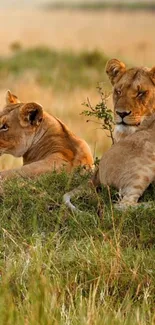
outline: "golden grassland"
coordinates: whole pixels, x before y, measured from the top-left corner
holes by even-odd
[[[117,57],[125,60],[126,63],[130,63],[144,65],[153,65],[154,61],[155,45],[153,31],[155,26],[154,14],[150,12],[138,12],[134,13],[126,12],[113,12],[108,10],[104,12],[88,12],[65,10],[54,11],[36,10],[27,10],[9,9],[0,11],[0,51],[1,55],[6,56],[10,55],[11,51],[10,45],[15,42],[19,42],[23,48],[29,48],[41,45],[61,51],[72,50],[79,53],[81,50],[90,51],[96,49],[101,51],[110,57]],[[36,101],[42,104],[45,109],[49,112],[63,120],[75,133],[86,140],[89,144],[95,156],[100,156],[106,149],[111,144],[98,124],[86,123],[86,118],[80,115],[81,111],[84,109],[81,104],[89,97],[93,104],[97,103],[99,99],[96,88],[96,80],[93,85],[87,89],[81,89],[78,85],[71,90],[55,90],[52,86],[43,87],[37,83],[32,72],[28,71],[20,78],[16,78],[12,76],[0,81],[0,106],[4,107],[4,99],[5,93],[8,88],[20,97],[21,101]],[[0,164],[1,169],[11,168],[21,164],[21,160],[9,156],[1,157]],[[103,80],[105,80],[105,72],[103,66]],[[112,107],[112,101],[110,100],[109,106]],[[89,78],[94,78],[91,74]]]
[[[40,45],[45,45],[54,48],[64,50],[64,49],[83,50],[101,49],[110,56],[118,56],[126,59],[125,60],[143,65],[154,64],[154,55],[155,49],[154,32],[155,24],[154,13],[142,11],[143,12],[120,12],[107,10],[99,12],[95,12],[64,10],[55,11],[35,10],[30,11],[28,10],[0,10],[0,53],[5,54],[9,52],[9,44],[17,40],[22,43],[24,47],[32,47]]]

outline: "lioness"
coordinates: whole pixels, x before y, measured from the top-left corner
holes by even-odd
[[[155,179],[155,113],[145,119],[139,127],[136,132],[127,136],[120,141],[115,143],[107,152],[105,152],[99,163],[99,167],[95,173],[92,180],[95,186],[102,184],[106,186],[113,186],[118,189],[121,197],[122,198],[119,204],[119,207],[125,207],[129,205],[136,205],[139,198],[152,181]],[[75,208],[70,201],[70,198],[77,194],[81,193],[82,189],[78,188],[64,195],[64,202],[70,209],[74,210]]]
[[[0,178],[2,179],[11,177],[16,175],[29,176],[30,177],[54,170],[59,170],[64,167],[67,171],[71,171],[73,167],[82,166],[87,166],[91,168],[93,160],[90,150],[86,142],[72,133],[65,124],[55,117],[48,114],[49,113],[44,112],[42,106],[36,103],[21,103],[18,98],[9,91],[6,93],[6,106],[0,113],[0,155],[4,154],[10,154],[16,157],[23,157],[23,166],[20,168],[0,172]]]
[[[145,68],[143,67],[127,69],[124,63],[116,59],[111,59],[107,64],[106,68],[106,72],[113,86],[113,93],[114,111],[115,121],[116,125],[114,131],[114,137],[116,141],[118,141],[128,135],[134,132],[140,124],[145,116],[152,114],[155,110],[155,66],[151,69]]]

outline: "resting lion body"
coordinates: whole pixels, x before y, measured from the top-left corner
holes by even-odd
[[[99,164],[98,172],[98,182],[106,186],[112,186],[119,190],[121,200],[119,204],[120,206],[131,205],[136,205],[139,199],[145,190],[155,179],[155,113],[146,119],[135,133],[127,136],[122,140],[112,146],[102,157]]]
[[[155,66],[151,69],[143,67],[136,67],[127,69],[124,63],[116,59],[112,59],[107,63],[106,70],[107,74],[113,86],[114,119],[115,121],[114,138],[116,142],[122,139],[126,136],[135,132],[145,117],[151,115],[155,110]]]
[[[114,120],[115,121],[114,136],[115,143],[103,156],[99,164],[99,168],[95,172],[92,179],[95,186],[100,184],[117,187],[115,188],[119,190],[122,199],[120,204],[127,205],[137,204],[139,198],[147,187],[155,178],[155,93],[155,67],[152,68],[138,67],[127,69],[124,63],[116,59],[112,59],[107,62],[106,72],[113,86]],[[70,200],[74,195],[82,193],[82,188],[80,187],[70,192],[65,194],[63,199],[66,205],[73,210],[75,209]]]
[[[75,135],[70,131],[66,125],[56,118],[43,111],[43,107],[36,103],[20,103],[17,97],[8,91],[7,96],[7,105],[0,113],[0,154],[7,153],[17,157],[23,157],[23,166],[20,168],[12,170],[2,171],[0,174],[1,179],[11,177],[17,175],[32,177],[53,170],[59,170],[63,168],[69,172],[74,168],[78,166],[86,166],[91,169],[93,163],[93,159],[89,148],[86,142]]]
[[[95,186],[102,184],[106,186],[112,186],[116,188],[119,192],[121,199],[119,203],[119,207],[125,207],[131,205],[136,205],[140,197],[151,182],[155,180],[155,113],[146,118],[139,127],[136,132],[115,143],[107,152],[105,152],[100,161],[99,166],[95,172],[93,176],[92,181]],[[65,194],[64,201],[69,208],[74,209],[75,207],[70,203],[70,198],[82,191],[77,188],[69,193]]]

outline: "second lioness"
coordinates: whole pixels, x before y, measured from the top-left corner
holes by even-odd
[[[59,170],[63,168],[68,171],[71,171],[74,167],[81,166],[86,166],[91,169],[93,163],[93,159],[89,148],[86,142],[78,137],[70,131],[66,125],[56,118],[43,111],[42,106],[36,103],[21,103],[16,96],[12,94],[8,90],[6,98],[6,106],[0,113],[0,155],[5,154],[10,154],[16,157],[23,157],[23,166],[20,168],[0,172],[0,179],[9,178],[16,175],[28,176],[30,177],[54,170]]]
[[[116,143],[106,152],[105,152],[100,161],[98,168],[94,174],[92,179],[92,183],[96,186],[102,184],[106,186],[114,186],[119,192],[121,200],[120,199],[119,206],[120,208],[129,206],[133,206],[137,205],[138,200],[150,183],[155,180],[155,113],[145,119],[139,127],[136,132],[132,134],[127,136],[122,140]],[[85,187],[78,187],[72,191],[65,194],[63,198],[65,203],[70,209],[75,210],[75,208],[69,200],[77,194],[81,194]]]

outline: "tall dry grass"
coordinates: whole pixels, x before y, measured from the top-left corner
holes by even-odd
[[[19,40],[24,47],[32,47],[40,45],[44,45],[58,49],[88,50],[96,49],[101,49],[111,57],[116,56],[136,64],[153,65],[155,48],[154,35],[153,31],[155,27],[154,13],[148,12],[119,12],[107,10],[108,11],[95,12],[62,10],[58,11],[32,10],[27,9],[21,10],[15,9],[0,10],[0,54],[8,54],[10,44],[15,41]]]

